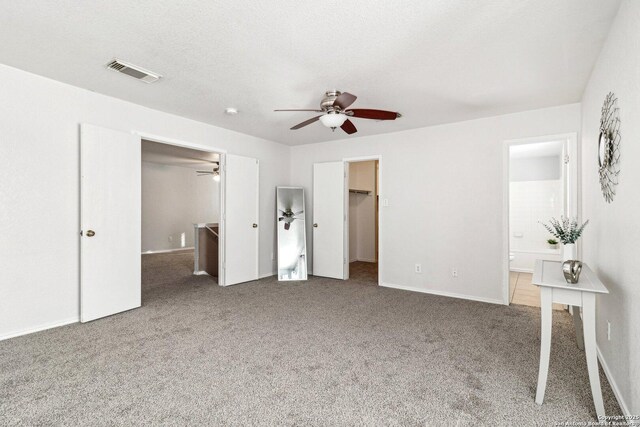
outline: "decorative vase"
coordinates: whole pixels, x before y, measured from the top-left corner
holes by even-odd
[[[567,283],[574,284],[578,282],[582,267],[582,262],[575,260],[569,260],[564,262],[562,267],[564,276]]]
[[[575,260],[577,258],[577,254],[575,242],[571,244],[564,244],[563,247],[563,261]]]

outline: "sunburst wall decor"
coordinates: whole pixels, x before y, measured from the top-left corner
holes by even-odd
[[[611,203],[615,195],[615,188],[618,183],[618,177],[620,172],[619,165],[619,160],[620,156],[619,145],[621,137],[620,132],[620,122],[619,113],[617,105],[617,99],[611,91],[606,97],[602,107],[600,123],[600,132],[598,142],[598,152],[599,174],[601,189],[604,198],[607,203]]]

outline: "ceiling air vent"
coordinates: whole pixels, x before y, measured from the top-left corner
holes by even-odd
[[[107,64],[107,68],[111,70],[125,74],[147,83],[152,83],[160,79],[162,76],[158,74],[144,69],[138,66],[116,59]]]

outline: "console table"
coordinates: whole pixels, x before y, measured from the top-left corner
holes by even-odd
[[[578,346],[585,351],[592,394],[597,415],[600,417],[605,415],[599,376],[596,345],[595,304],[597,294],[605,294],[609,292],[587,264],[583,263],[581,275],[578,283],[574,284],[567,283],[563,275],[561,262],[553,261],[536,260],[533,276],[531,283],[540,287],[541,305],[541,344],[539,373],[535,400],[537,404],[542,405],[544,398],[548,372],[551,345],[552,323],[552,303],[558,303],[572,306]],[[580,319],[580,308],[582,308],[582,319]]]

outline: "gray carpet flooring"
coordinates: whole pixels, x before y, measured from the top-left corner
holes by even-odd
[[[503,425],[549,425],[565,421],[595,421],[595,415],[591,399],[584,354],[577,349],[571,319],[567,313],[554,312],[554,334],[546,401],[541,407],[534,403],[539,347],[539,309],[520,306],[501,306],[313,277],[305,283],[279,283],[272,278],[226,288],[218,287],[209,277],[191,277],[191,254],[143,256],[143,307],[86,324],[75,324],[0,342],[0,425],[58,425],[81,426],[141,425]],[[621,414],[606,379],[602,376],[605,405],[608,414]]]

